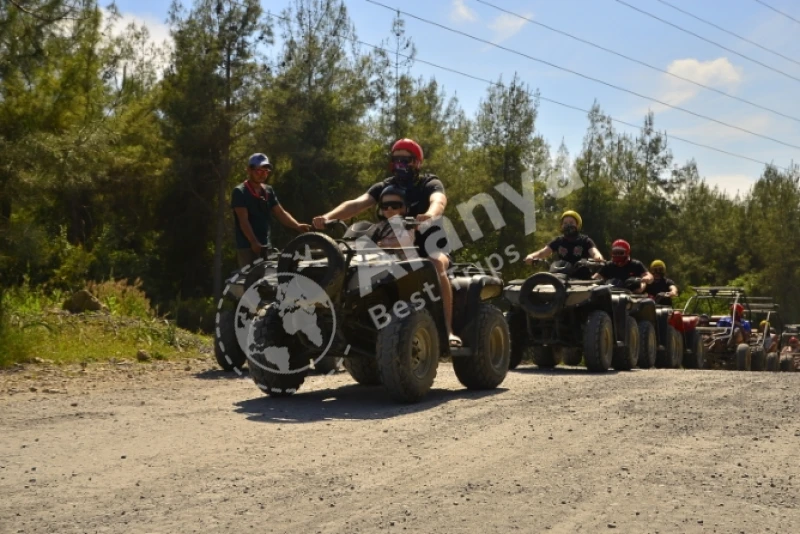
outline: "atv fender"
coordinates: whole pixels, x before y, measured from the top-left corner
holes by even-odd
[[[627,319],[629,310],[631,309],[632,302],[629,294],[612,292],[611,296],[612,310],[612,317],[616,346],[624,346],[626,339]]]
[[[630,314],[632,316],[639,322],[643,321],[647,321],[655,324],[656,320],[656,303],[651,299],[647,298],[645,299],[641,299],[633,303]]]
[[[461,302],[458,310],[454,305],[453,314],[453,331],[458,332],[475,317],[478,313],[481,302],[502,294],[503,286],[503,281],[497,277],[485,275],[473,275],[471,276],[458,276],[451,280],[453,291],[453,302],[456,303],[456,293],[466,292],[465,299]],[[461,339],[470,347],[478,346],[478,330],[469,333],[472,339],[467,340]]]

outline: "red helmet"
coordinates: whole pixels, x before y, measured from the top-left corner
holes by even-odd
[[[405,150],[409,152],[418,160],[421,165],[424,159],[424,154],[422,148],[418,143],[411,139],[404,138],[395,142],[391,149],[392,153],[398,150]]]
[[[731,310],[734,314],[734,316],[742,316],[744,312],[744,307],[740,304],[736,303],[738,304],[732,305],[731,306]]]
[[[626,240],[618,239],[612,243],[612,260],[615,264],[620,265],[625,265],[629,261],[631,248],[629,243]],[[615,250],[621,250],[625,253],[619,253],[618,251],[615,255]]]

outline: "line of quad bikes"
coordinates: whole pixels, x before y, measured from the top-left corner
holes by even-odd
[[[371,224],[361,221],[351,226],[334,220],[325,231],[298,235],[282,251],[266,250],[262,260],[231,275],[219,306],[214,344],[217,362],[226,371],[240,371],[246,364],[256,385],[269,396],[288,396],[296,393],[312,370],[327,374],[344,368],[358,384],[381,386],[397,402],[419,402],[432,388],[440,359],[449,358],[459,382],[470,390],[497,389],[510,370],[529,360],[545,370],[559,365],[584,366],[589,372],[626,371],[636,368],[734,369],[741,371],[795,371],[793,356],[779,352],[791,336],[800,333],[800,325],[782,325],[777,306],[769,297],[748,297],[743,289],[734,287],[697,287],[682,311],[631,291],[640,284],[640,279],[598,281],[575,276],[579,269],[595,273],[603,264],[586,259],[573,265],[559,260],[551,263],[547,272],[537,272],[526,279],[504,282],[497,272],[488,273],[473,263],[456,263],[449,276],[453,289],[453,330],[462,340],[461,347],[450,347],[436,271],[429,259],[415,257],[413,250],[364,247],[358,239],[368,234]],[[295,272],[314,281],[325,291],[331,305],[315,307],[317,326],[331,342],[323,347],[300,330],[289,335],[281,321],[279,285]],[[751,325],[765,319],[769,325],[738,337],[740,326],[717,323],[737,304],[741,304]],[[284,372],[265,356],[264,347],[283,347],[289,355],[291,372]],[[779,337],[778,349],[768,353],[770,327]],[[375,324],[375,309],[387,310],[388,324]],[[370,290],[363,291],[367,269],[378,274],[367,281]],[[407,218],[408,228],[418,224]]]

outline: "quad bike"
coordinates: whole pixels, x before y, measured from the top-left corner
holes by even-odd
[[[277,286],[278,261],[281,252],[274,248],[262,247],[260,258],[251,264],[233,272],[225,282],[225,288],[219,302],[215,319],[214,342],[215,359],[221,368],[226,372],[239,371],[248,363],[245,351],[246,333],[256,313],[259,303],[274,300]],[[322,358],[313,365],[318,373],[328,374],[339,369],[337,361],[332,358]]]
[[[702,338],[706,353],[706,368],[720,367],[746,371],[752,370],[754,353],[757,363],[766,358],[763,354],[763,347],[751,347],[751,336],[747,327],[749,326],[750,308],[744,289],[735,287],[694,287],[695,294],[687,302],[682,313],[682,319],[684,323],[688,322],[696,324],[695,330]],[[746,310],[741,322],[730,324],[723,322],[724,316],[714,314],[740,305]]]
[[[503,281],[470,264],[455,264],[448,272],[453,290],[453,329],[462,339],[462,347],[450,347],[438,276],[432,260],[418,257],[416,248],[379,248],[367,238],[371,224],[362,221],[348,228],[342,221],[334,221],[327,226],[347,229],[339,240],[318,232],[301,234],[284,248],[277,265],[279,286],[301,276],[313,282],[322,292],[322,298],[308,299],[304,309],[311,310],[321,338],[330,340],[326,348],[311,342],[305,330],[291,334],[287,331],[283,308],[291,305],[286,292],[278,291],[275,300],[260,302],[258,316],[252,323],[250,375],[262,391],[271,396],[290,396],[300,388],[306,377],[304,362],[325,357],[343,358],[345,370],[361,385],[381,385],[394,400],[408,403],[421,401],[432,387],[440,358],[450,356],[458,380],[469,389],[494,389],[502,383],[507,373],[510,348],[508,328],[500,310],[487,301],[501,295]],[[279,347],[293,369],[290,373],[269,357],[270,347]],[[413,219],[405,219],[404,224],[410,230],[419,224]]]
[[[583,359],[588,371],[603,372],[611,368],[629,370],[636,366],[639,358],[639,329],[635,319],[630,313],[635,306],[629,292],[615,289],[610,283],[574,278],[573,274],[582,268],[596,273],[605,263],[591,260],[582,260],[573,264],[562,261],[552,263],[548,272],[538,272],[523,280],[513,280],[504,289],[504,297],[512,307],[507,315],[511,336],[512,364],[518,364],[526,352],[531,351],[535,364],[541,368],[552,368],[561,363],[576,365]]]
[[[705,369],[706,347],[702,336],[697,330],[699,317],[693,316],[685,317],[681,310],[675,310],[669,305],[661,304],[665,297],[657,296],[653,299],[656,304],[656,324],[657,354],[654,365],[659,368],[678,368],[682,366],[686,369]]]

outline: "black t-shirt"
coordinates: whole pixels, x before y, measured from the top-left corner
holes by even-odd
[[[580,234],[573,239],[569,239],[564,236],[557,237],[550,242],[548,246],[553,252],[557,254],[561,260],[566,261],[573,264],[582,259],[586,259],[590,257],[589,250],[597,247],[592,239],[583,234]]]
[[[651,283],[646,286],[646,293],[654,298],[658,293],[668,293],[670,290],[670,286],[677,286],[673,280],[666,278],[659,278],[661,279],[656,279]],[[659,304],[671,305],[673,300],[669,297],[667,297],[660,300]]]
[[[407,208],[407,216],[412,217],[425,213],[430,207],[430,198],[433,193],[445,193],[444,186],[437,176],[427,174],[420,177],[418,181],[409,187],[405,188],[405,192]],[[391,185],[402,187],[396,182],[394,177],[390,177],[383,181],[374,184],[369,188],[367,192],[376,202],[379,201],[382,191],[387,187]]]
[[[599,273],[604,279],[609,280],[616,279],[624,281],[633,277],[641,277],[648,272],[643,263],[638,260],[631,259],[628,263],[622,266],[618,266],[611,261],[609,261],[600,269]]]

